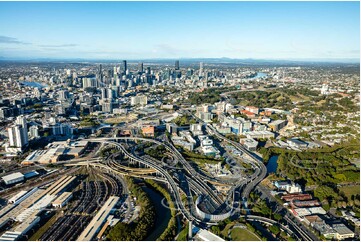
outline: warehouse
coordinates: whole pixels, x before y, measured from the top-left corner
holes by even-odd
[[[26,191],[21,191],[8,200],[8,203],[14,203],[28,192]]]
[[[19,237],[21,236],[21,233],[15,232],[6,231],[0,238],[0,241],[14,241]]]
[[[18,172],[14,173],[13,173],[9,175],[3,176],[2,179],[5,183],[7,185],[9,185],[24,181],[24,175],[22,173]]]
[[[55,208],[60,208],[64,207],[67,203],[72,197],[72,193],[70,192],[65,192],[61,194],[52,204]]]
[[[30,172],[24,174],[24,178],[27,179],[32,178],[39,175],[39,174],[35,169],[34,171],[30,171]]]
[[[199,229],[199,230],[194,236],[195,240],[206,241],[224,241],[223,239],[211,232],[203,229]]]

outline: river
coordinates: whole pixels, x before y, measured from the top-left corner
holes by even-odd
[[[257,72],[256,76],[249,78],[251,79],[255,79],[265,77],[268,75],[262,72]]]
[[[151,233],[145,240],[146,241],[153,241],[157,240],[167,227],[170,219],[171,217],[170,209],[163,206],[161,202],[164,197],[159,193],[149,187],[143,186],[142,188],[147,194],[153,203],[155,207],[156,213],[156,219],[155,223],[154,228]]]
[[[274,155],[273,157],[272,155],[268,161],[266,168],[267,168],[267,174],[274,173],[278,172],[277,171],[278,163],[277,164],[278,156]]]
[[[30,82],[22,81],[21,83],[24,85],[32,87],[34,87],[42,88],[47,87],[37,82]]]

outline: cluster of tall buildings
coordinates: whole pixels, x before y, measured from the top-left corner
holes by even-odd
[[[28,145],[28,136],[27,123],[26,118],[22,115],[21,115],[16,118],[15,124],[11,126],[8,128],[9,142],[9,147],[21,151],[24,147]]]

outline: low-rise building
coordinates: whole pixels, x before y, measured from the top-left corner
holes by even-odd
[[[355,237],[355,233],[352,231],[342,223],[336,223],[338,224],[334,224],[331,226],[332,228],[336,233],[336,239],[341,240],[350,239],[348,238],[353,238]]]
[[[207,146],[212,146],[213,144],[213,140],[208,137],[209,136],[203,135],[202,136],[198,136],[199,139],[202,147]]]
[[[250,112],[258,115],[259,113],[259,108],[252,106],[248,106],[244,109]]]
[[[203,146],[202,149],[202,153],[203,151],[204,155],[214,157],[218,155],[219,154],[219,150],[212,146]]]
[[[211,232],[207,230],[202,229],[198,229],[200,230],[194,235],[194,239],[200,241],[224,241],[223,239]]]
[[[265,139],[274,138],[275,136],[276,135],[272,132],[268,131],[248,131],[250,132],[245,132],[244,135],[245,135],[249,138],[260,139]]]
[[[155,129],[154,126],[145,126],[147,127],[143,127],[142,130],[142,134],[146,137],[154,137],[155,133]]]
[[[276,120],[274,121],[270,123],[269,122],[269,126],[272,130],[273,131],[278,131],[287,125],[287,120]]]
[[[288,180],[284,181],[277,181],[273,184],[276,186],[278,190],[282,190],[286,191],[290,194],[297,193],[301,193],[302,191],[302,189],[300,185],[296,183],[292,182]]]
[[[241,144],[245,146],[248,150],[252,151],[256,151],[258,144],[259,143],[255,140],[251,138],[241,138],[240,141]]]
[[[330,240],[340,240],[351,239],[355,237],[355,233],[351,230],[344,224],[340,222],[326,221],[319,216],[317,215],[313,215],[311,216],[307,216],[305,217],[305,221],[312,226],[315,230],[319,232],[319,234]]]
[[[290,181],[286,180],[284,181],[275,181],[274,184],[277,189],[282,190],[286,190],[286,188],[290,183]]]
[[[292,183],[286,186],[286,191],[290,194],[297,193],[301,193],[302,191],[302,189],[300,185],[296,183],[293,183],[292,181]]]
[[[15,173],[10,174],[2,177],[2,179],[6,185],[9,185],[24,181],[24,176],[23,174],[19,172],[15,172]]]
[[[287,143],[290,147],[294,147],[299,149],[303,149],[307,148],[307,143],[301,140],[297,139],[289,139],[288,138]]]
[[[53,203],[52,201],[52,206],[54,206],[56,208],[61,208],[65,206],[72,197],[72,193],[70,192],[66,192],[62,193]]]

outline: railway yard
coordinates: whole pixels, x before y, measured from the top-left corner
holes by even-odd
[[[170,191],[171,198],[176,202],[176,209],[183,215],[185,219],[203,227],[212,226],[216,222],[227,218],[247,207],[246,202],[250,192],[265,175],[265,167],[258,158],[254,156],[238,144],[229,140],[215,132],[212,127],[206,126],[207,132],[216,136],[215,143],[221,151],[225,147],[225,161],[231,169],[226,171],[219,165],[209,165],[208,169],[199,168],[194,161],[190,162],[186,160],[181,152],[170,141],[166,135],[159,136],[157,140],[138,137],[109,137],[91,138],[85,140],[100,148],[91,150],[80,158],[63,162],[42,174],[35,179],[25,179],[21,173],[12,174],[3,182],[12,182],[11,186],[6,184],[0,194],[5,202],[0,214],[0,241],[9,240],[34,240],[47,241],[102,240],[106,239],[109,229],[120,221],[129,224],[139,216],[139,207],[135,202],[135,196],[130,194],[123,176],[145,179],[151,179],[164,183]],[[144,151],[145,145],[148,150],[155,150],[162,145],[164,152],[160,158],[151,156]],[[205,158],[193,158],[198,162]]]
[[[102,170],[83,166],[85,167],[65,169],[72,175],[63,175],[59,173],[56,179],[39,181],[35,193],[24,189],[28,187],[25,183],[20,189],[23,190],[8,201],[12,200],[16,201],[1,208],[0,221],[1,231],[5,231],[0,238],[0,240],[24,240],[61,241],[77,240],[81,234],[100,210],[105,209],[114,212],[113,220],[117,221],[131,218],[134,209],[132,205],[127,197],[127,190],[124,186],[123,178],[115,174],[106,173]],[[98,222],[94,232],[98,233],[105,223],[107,225],[112,221],[106,216],[102,216],[102,221]],[[108,208],[107,200],[111,198],[117,198],[117,202],[113,204],[111,208]],[[31,211],[24,215],[25,219],[19,220],[20,215],[25,208]]]

